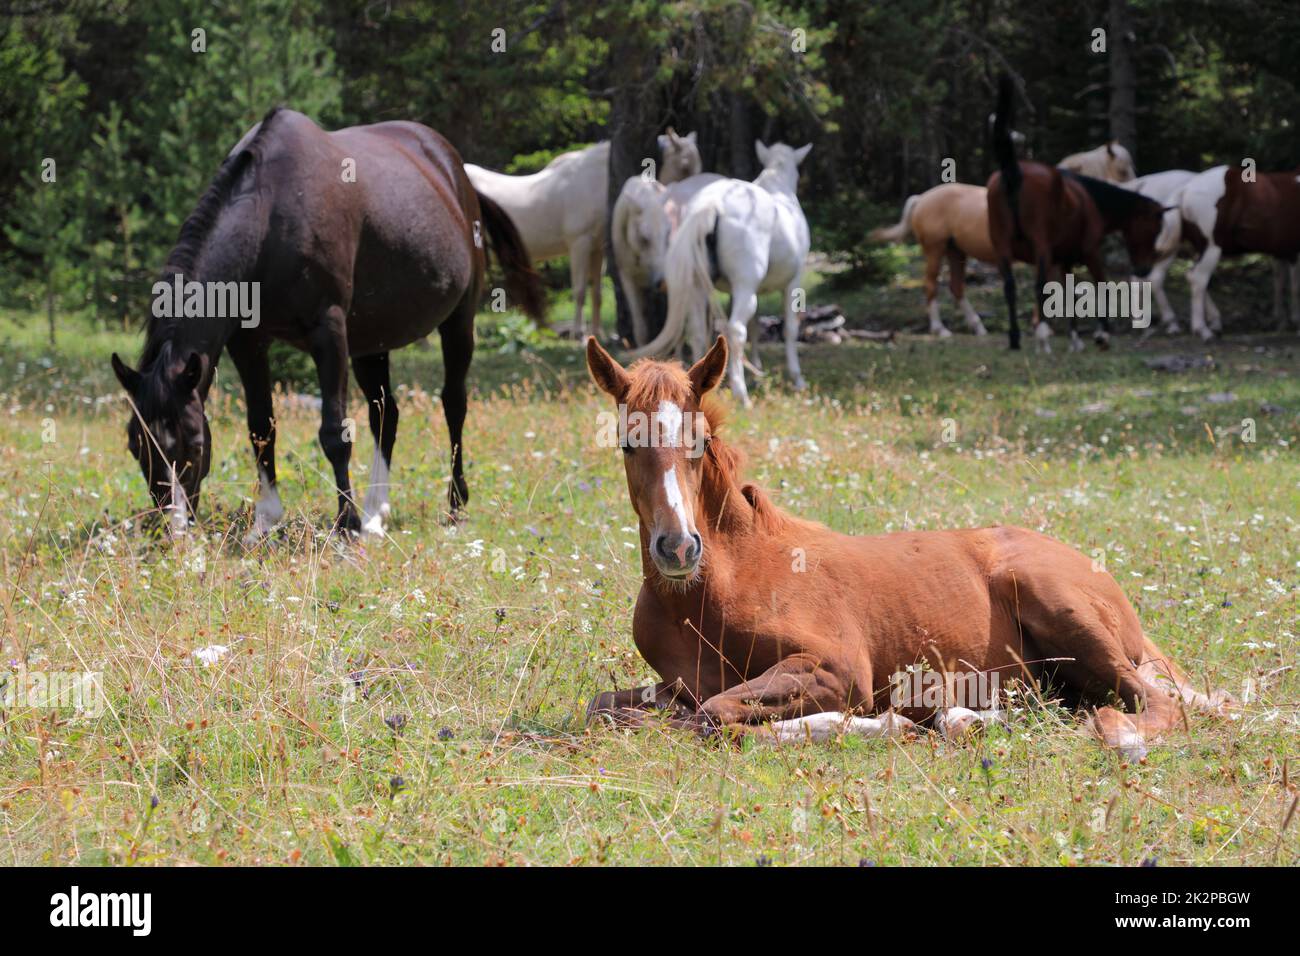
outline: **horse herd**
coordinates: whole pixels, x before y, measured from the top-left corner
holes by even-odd
[[[745,402],[744,347],[761,291],[780,290],[785,296],[785,353],[791,377],[800,385],[797,294],[811,240],[796,194],[798,168],[812,147],[755,144],[763,170],[753,183],[702,173],[695,138],[667,131],[658,178],[634,177],[623,186],[612,211],[610,240],[638,339],[627,369],[589,337],[586,356],[593,379],[624,410],[655,421],[648,440],[620,436],[629,492],[639,522],[644,580],[632,623],[637,648],[662,679],[656,686],[600,694],[588,711],[628,725],[654,718],[712,734],[723,729],[776,741],[837,733],[896,735],[926,721],[952,736],[1005,713],[890,698],[895,675],[917,666],[1053,682],[1091,710],[1091,725],[1104,742],[1133,756],[1175,725],[1185,706],[1222,713],[1229,699],[1201,692],[1149,641],[1117,583],[1074,549],[1037,533],[1010,528],[850,537],[787,515],[740,475],[740,456],[719,437],[720,412],[709,394],[725,375],[735,396]],[[195,516],[213,453],[205,406],[222,353],[228,352],[245,389],[248,426],[260,488],[247,543],[264,539],[284,514],[277,489],[269,343],[280,339],[312,355],[322,392],[320,443],[336,475],[339,531],[384,535],[399,413],[389,378],[388,353],[439,331],[445,367],[442,403],[451,442],[450,512],[467,503],[462,444],[474,318],[484,291],[489,248],[500,261],[510,301],[541,322],[542,296],[534,259],[568,254],[580,329],[587,288],[592,289],[592,331],[599,331],[608,143],[560,157],[532,177],[509,177],[465,164],[444,137],[414,122],[388,122],[327,133],[301,113],[276,108],[238,141],[182,228],[162,275],[207,283],[260,282],[263,317],[251,326],[226,314],[152,315],[138,369],[111,357],[132,409],[127,439],[156,505],[180,533]],[[1158,269],[1175,231],[1201,237],[1212,260],[1272,241],[1264,250],[1285,258],[1285,229],[1260,226],[1253,192],[1230,175],[1209,220],[1195,198],[1153,200],[1088,174],[1131,177],[1131,162],[1116,144],[1069,159],[1083,174],[1014,159],[1010,129],[1010,85],[1003,82],[995,135],[1001,167],[985,188],[943,186],[908,201],[901,224],[881,239],[915,232],[925,250],[931,321],[939,256],[949,258],[954,291],[974,332],[984,328],[961,294],[961,270],[968,255],[997,263],[1008,277],[1013,259],[1036,264],[1040,281],[1081,260],[1101,278],[1096,246],[1107,231],[1123,231],[1136,270]],[[359,510],[349,476],[351,441],[346,428],[349,361],[366,400],[375,448],[369,486]],[[1273,178],[1271,209],[1296,198],[1294,176]],[[651,337],[647,314],[658,291],[668,293],[663,329]],[[689,368],[652,359],[686,343],[697,361]],[[713,288],[731,292],[729,315],[718,315]],[[1007,283],[1015,347],[1014,283]]]

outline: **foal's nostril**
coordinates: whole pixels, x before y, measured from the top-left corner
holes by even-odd
[[[702,542],[698,534],[693,533],[689,535],[675,534],[664,534],[657,537],[652,544],[655,555],[663,565],[675,568],[693,568],[698,562],[702,552]]]

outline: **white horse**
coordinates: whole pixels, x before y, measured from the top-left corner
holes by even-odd
[[[671,126],[665,133],[657,137],[657,142],[661,152],[661,162],[657,172],[657,180],[664,184],[672,184],[700,174],[702,170],[702,160],[698,149],[696,132],[692,131],[685,136],[679,136]]]
[[[644,345],[649,341],[646,308],[650,296],[663,288],[665,260],[669,243],[676,231],[690,202],[703,187],[724,178],[717,174],[699,174],[667,185],[644,176],[633,176],[626,181],[615,204],[611,221],[611,243],[620,284],[631,315],[635,345]]]
[[[1069,155],[1060,161],[1056,166],[1081,174],[1119,184],[1125,183],[1135,178],[1135,167],[1129,151],[1116,141],[1111,141],[1092,150]]]
[[[575,304],[574,330],[581,333],[586,291],[590,284],[592,303],[592,334],[600,335],[601,285],[608,186],[609,142],[602,142],[583,150],[561,154],[538,173],[520,176],[505,175],[468,163],[464,167],[475,189],[502,205],[516,226],[534,262],[565,256],[569,257],[571,286]],[[660,175],[676,176],[689,169],[699,170],[700,158],[693,133],[683,138],[671,131],[659,140],[664,159],[660,165]]]
[[[810,144],[796,150],[780,142],[769,147],[756,141],[756,152],[764,169],[753,183],[727,178],[706,185],[694,195],[668,248],[664,269],[668,295],[668,314],[663,330],[653,341],[632,353],[631,358],[667,355],[689,335],[693,355],[705,354],[714,319],[723,318],[713,296],[715,273],[708,243],[713,236],[716,259],[716,286],[731,293],[731,313],[726,325],[729,382],[734,395],[748,406],[750,402],[744,379],[744,347],[761,292],[783,290],[786,364],[796,389],[806,387],[797,356],[798,317],[793,304],[810,247],[810,230],[797,198],[798,166],[812,149]]]

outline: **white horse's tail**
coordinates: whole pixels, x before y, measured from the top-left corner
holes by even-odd
[[[871,231],[868,235],[868,241],[874,243],[890,243],[902,241],[908,238],[912,233],[911,220],[914,208],[921,195],[917,194],[908,197],[904,204],[900,220],[895,226],[883,227]]]
[[[628,360],[667,355],[682,342],[687,332],[689,322],[704,324],[707,338],[713,320],[722,317],[722,312],[714,300],[714,286],[709,267],[708,239],[717,227],[719,208],[711,202],[689,214],[670,243],[665,262],[665,279],[668,291],[668,312],[664,327],[656,338],[644,346],[629,353]]]

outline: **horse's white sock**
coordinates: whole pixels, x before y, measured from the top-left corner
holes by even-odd
[[[390,510],[388,495],[389,472],[388,463],[382,455],[380,448],[376,446],[372,463],[369,483],[363,505],[362,524],[362,532],[366,534],[383,535]]]

